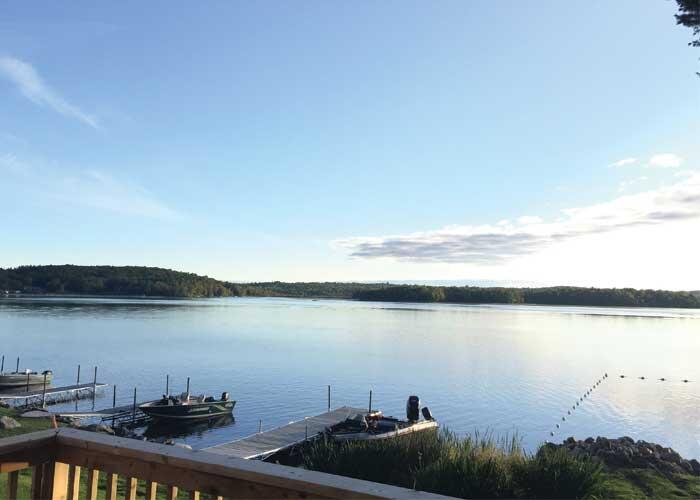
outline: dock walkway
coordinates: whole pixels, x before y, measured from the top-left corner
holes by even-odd
[[[343,421],[347,418],[359,413],[366,413],[368,409],[344,406],[337,409],[314,416],[263,432],[257,433],[248,437],[201,450],[211,453],[247,459],[263,459],[277,452],[316,437],[328,427]]]

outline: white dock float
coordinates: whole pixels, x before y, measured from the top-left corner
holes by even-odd
[[[108,384],[100,383],[86,383],[74,385],[58,387],[53,387],[47,386],[45,390],[43,386],[31,385],[28,390],[24,387],[12,389],[0,389],[0,400],[20,400],[40,398],[45,395],[47,399],[68,395],[74,395],[81,392],[89,392],[106,387]]]
[[[367,413],[368,409],[344,406],[337,409],[314,416],[263,432],[257,433],[245,438],[201,450],[211,453],[233,457],[248,459],[263,459],[277,452],[316,437],[328,427],[341,422],[358,413]]]

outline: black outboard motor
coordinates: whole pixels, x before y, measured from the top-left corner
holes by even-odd
[[[221,400],[224,401],[228,401],[229,397],[228,392],[223,392],[221,396]]]
[[[425,420],[430,421],[434,419],[428,407],[423,407],[421,411],[422,414]]]
[[[413,395],[408,398],[406,408],[406,412],[407,420],[414,422],[418,421],[420,417],[420,400],[418,396]]]

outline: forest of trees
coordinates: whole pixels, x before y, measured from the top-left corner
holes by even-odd
[[[523,288],[444,287],[407,285],[394,285],[378,288],[358,291],[352,297],[358,300],[408,302],[438,302],[471,304],[478,303],[533,304],[598,306],[700,308],[700,297],[690,292],[676,292],[661,290],[652,290],[569,287]]]
[[[611,289],[571,287],[517,288],[495,287],[401,285],[385,283],[304,282],[288,283],[278,281],[241,284],[221,281],[204,276],[154,267],[49,265],[45,266],[24,266],[11,269],[0,269],[0,291],[40,294],[67,294],[176,297],[206,297],[251,296],[355,299],[369,301],[416,302],[436,302],[470,304],[484,303],[601,306],[658,307],[700,308],[700,294],[696,292],[674,292],[661,290]]]
[[[0,269],[0,290],[19,291],[26,293],[116,295],[183,297],[221,297],[241,294],[246,292],[235,285],[219,281],[205,276],[153,267],[126,266],[122,267],[102,266],[46,265],[48,266],[23,266],[11,269]]]

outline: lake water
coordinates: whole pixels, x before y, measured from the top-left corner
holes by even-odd
[[[509,306],[418,305],[325,300],[246,298],[187,300],[0,298],[0,354],[5,354],[5,368],[14,369],[16,356],[21,356],[21,368],[54,369],[55,385],[74,383],[78,364],[82,365],[82,381],[91,381],[93,365],[99,365],[99,381],[118,385],[118,404],[130,403],[136,386],[139,400],[155,399],[165,391],[165,374],[170,374],[171,392],[184,391],[187,376],[191,377],[192,393],[220,394],[225,389],[237,400],[234,423],[181,438],[198,449],[255,433],[262,418],[265,429],[325,411],[328,384],[332,385],[332,405],[367,406],[369,389],[373,390],[373,406],[400,417],[404,414],[407,395],[417,394],[442,424],[459,433],[489,430],[498,435],[518,433],[529,450],[546,440],[560,441],[569,436],[629,436],[669,445],[688,457],[700,457],[700,310]],[[111,387],[96,399],[97,408],[112,406]],[[581,402],[580,397],[607,372],[610,376]],[[90,409],[92,402],[83,400],[78,407]]]

